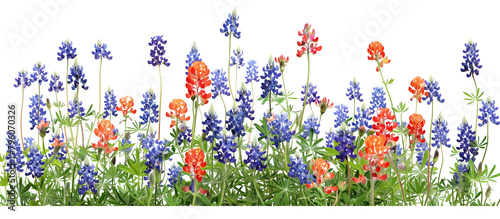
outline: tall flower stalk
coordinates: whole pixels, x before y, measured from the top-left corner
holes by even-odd
[[[107,51],[107,44],[103,44],[99,39],[97,43],[97,44],[94,45],[95,51],[90,52],[92,53],[92,54],[96,60],[100,60],[99,75],[99,102],[98,115],[100,115],[101,109],[101,74],[102,64],[103,58],[110,60],[114,57],[110,56],[110,51]]]
[[[31,83],[35,81],[34,80],[29,78],[28,76],[28,72],[23,69],[19,72],[18,71],[18,76],[19,77],[15,78],[16,83],[14,85],[15,88],[21,86],[22,93],[21,102],[20,122],[20,130],[21,144],[24,152],[25,148],[25,147],[23,139],[23,130],[22,126],[23,122],[23,117],[24,97],[24,92],[25,88],[31,86]]]
[[[241,32],[238,31],[239,23],[238,24],[239,17],[236,11],[236,9],[235,8],[232,12],[228,14],[228,18],[226,20],[223,24],[223,28],[220,29],[220,32],[224,34],[227,38],[229,36],[228,60],[228,75],[229,91],[234,102],[235,98],[232,91],[231,80],[230,65],[231,67],[231,41],[232,37],[234,37],[238,40],[241,36]]]

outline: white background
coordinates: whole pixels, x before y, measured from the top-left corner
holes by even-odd
[[[311,57],[311,81],[318,86],[318,94],[322,97],[326,96],[336,104],[347,103],[352,114],[352,106],[345,94],[353,76],[359,80],[364,101],[369,106],[373,86],[382,86],[379,73],[375,72],[376,62],[367,60],[367,49],[369,42],[377,40],[384,44],[386,54],[392,61],[383,68],[385,79],[395,78],[394,85],[389,86],[394,103],[405,102],[411,109],[404,116],[405,121],[414,109],[414,102],[410,102],[408,88],[411,80],[417,75],[427,80],[431,74],[440,84],[445,104],[435,103],[435,117],[441,111],[449,124],[451,143],[456,146],[456,130],[464,115],[472,125],[475,120],[475,105],[466,105],[462,91],[471,92],[474,88],[473,80],[460,71],[464,45],[470,39],[478,43],[479,57],[483,66],[477,79],[478,85],[485,94],[495,100],[500,101],[500,84],[499,67],[495,62],[500,59],[498,40],[500,36],[496,23],[500,18],[497,5],[487,1],[455,1],[451,2],[431,1],[340,1],[328,3],[321,1],[245,1],[239,0],[110,2],[37,0],[28,2],[24,1],[3,2],[0,7],[0,58],[2,65],[2,79],[0,85],[3,94],[0,115],[6,115],[7,103],[17,102],[20,108],[21,90],[12,86],[18,71],[24,68],[31,74],[34,63],[41,61],[51,75],[55,70],[61,75],[65,75],[66,61],[57,62],[58,48],[67,37],[77,49],[78,60],[83,67],[90,89],[82,92],[84,106],[86,110],[91,102],[97,107],[99,61],[95,60],[91,52],[98,39],[107,44],[114,60],[103,60],[102,75],[103,92],[111,85],[118,98],[128,95],[134,97],[137,110],[141,107],[139,96],[151,87],[159,92],[158,69],[148,65],[150,37],[160,35],[167,39],[166,56],[171,64],[168,68],[162,67],[163,87],[162,126],[162,136],[166,138],[170,121],[164,115],[172,98],[184,98],[189,105],[191,114],[191,102],[185,98],[185,60],[193,42],[196,41],[201,57],[210,69],[222,68],[227,72],[228,40],[219,30],[228,14],[236,6],[239,16],[241,39],[233,39],[232,50],[240,46],[244,53],[245,62],[252,59],[257,61],[260,73],[270,54],[274,57],[283,54],[291,58],[285,72],[287,89],[294,91],[297,98],[307,76],[307,61],[305,56],[301,58],[296,57],[298,33],[306,22],[311,23],[324,49]],[[496,155],[500,152],[498,147],[500,127],[492,125],[490,129],[490,146],[485,163],[491,166],[498,163]],[[28,127],[28,109],[29,99],[37,90],[35,83],[25,91],[24,127]],[[422,102],[418,111],[427,119],[425,128],[428,134],[430,121],[430,106]],[[333,109],[325,114],[321,128],[323,134],[333,123]],[[55,99],[54,94],[47,91],[49,83],[44,83],[41,90],[45,97]],[[445,152],[445,165],[450,166],[454,161],[448,148]],[[221,117],[223,109],[219,98],[209,101],[215,104]],[[238,71],[238,86],[244,79],[246,67]],[[493,184],[493,201],[499,198],[498,184]],[[25,129],[24,136],[35,136],[37,131]],[[255,84],[255,97],[261,95],[260,84]],[[486,126],[478,128],[479,136],[485,136]],[[258,118],[265,108],[256,103]],[[446,178],[450,177],[447,166],[443,173]],[[0,133],[5,133],[6,128],[4,124],[0,129]],[[226,104],[231,107],[230,98],[226,97]],[[301,104],[295,100],[295,110]],[[64,91],[59,98],[64,101]],[[231,71],[234,80],[234,67]],[[209,110],[207,105],[202,110]],[[482,158],[482,150],[478,159]]]

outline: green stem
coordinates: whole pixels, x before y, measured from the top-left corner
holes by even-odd
[[[289,107],[288,100],[288,93],[286,89],[284,75],[284,71],[281,71],[281,72],[283,83],[284,94],[286,102],[286,110],[288,114],[289,119],[290,117],[290,113],[288,107]],[[253,86],[252,88],[252,93],[253,91]],[[253,99],[253,96],[252,97]]]
[[[234,103],[235,100],[234,96],[233,94],[231,85],[230,70],[231,53],[231,41],[232,31],[230,31],[229,34],[229,43],[228,60],[228,77],[229,89]]]
[[[219,202],[219,206],[221,206],[223,201],[225,192],[226,184],[226,165],[222,165],[224,166],[223,175],[223,183],[222,194],[221,192],[222,196]]]
[[[428,152],[429,150],[428,157],[427,167],[428,169],[428,187],[427,196],[425,202],[426,203],[429,198],[431,185],[430,176],[431,172],[430,171],[430,164],[432,140],[431,136],[432,132],[432,127],[434,107],[434,103],[432,100],[431,105],[431,116],[429,134],[429,141]]]
[[[23,135],[23,130],[22,126],[23,122],[22,123],[23,115],[22,117],[24,102],[24,85],[23,83],[22,92],[22,100],[20,116],[20,130],[21,140],[21,144],[24,152],[25,149]]]
[[[99,75],[99,104],[98,115],[100,114],[101,110],[101,77],[102,61],[102,56],[100,59]]]
[[[227,114],[227,110],[226,105],[222,96],[222,94],[218,95],[221,97],[222,102],[224,106],[224,117],[225,115],[224,123],[224,127],[226,126]]]
[[[391,110],[393,107],[393,102],[385,80],[383,76],[383,74],[381,68],[380,62],[377,56],[376,59],[376,60],[380,74],[382,79],[382,83],[383,83],[386,89],[388,96],[390,100],[391,106]]]
[[[69,77],[68,79],[69,71],[69,58],[67,58],[67,66],[66,81],[65,80],[66,88],[66,93],[67,105],[66,103],[67,109],[67,115],[69,118],[69,101],[68,86],[68,81]]]
[[[197,111],[198,107],[198,96],[196,96],[196,99],[194,104],[195,106],[194,110],[195,112],[194,111],[195,115],[194,113],[193,123],[192,127],[193,127],[192,131],[191,142],[191,149],[195,148],[194,147],[194,143],[195,141],[194,136],[195,138],[196,124],[197,117],[198,109]]]
[[[399,172],[396,166],[393,161],[392,157],[389,152],[388,154],[390,162],[394,169],[397,175],[399,184],[400,184],[401,191],[402,193],[403,203],[406,207],[406,205],[405,195],[402,183],[400,177]]]
[[[302,122],[304,114],[305,108],[307,101],[307,96],[309,87],[310,69],[310,58],[309,51],[307,51],[307,52],[308,70],[306,86],[305,95],[304,97],[303,108],[301,112],[301,116],[300,117],[298,125],[297,123],[297,128],[300,130],[302,126]]]
[[[159,74],[160,84],[160,92],[159,109],[159,114],[161,115],[162,111],[161,112],[162,102],[162,82],[161,71],[160,66],[162,65],[158,65]],[[161,122],[161,118],[162,116],[159,116],[159,120],[158,124],[159,122],[158,129],[158,140],[160,140]],[[196,120],[196,119],[197,118],[193,119]],[[193,140],[195,139],[193,138],[192,138]],[[193,132],[194,134],[194,129]]]

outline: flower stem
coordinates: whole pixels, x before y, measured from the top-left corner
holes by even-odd
[[[310,58],[309,51],[307,51],[308,69],[307,79],[306,86],[305,95],[304,97],[303,108],[301,112],[301,116],[300,117],[298,125],[297,123],[297,128],[300,130],[302,126],[302,122],[304,114],[305,108],[307,102],[307,98],[309,86],[310,70]]]
[[[231,53],[231,41],[232,31],[230,31],[229,36],[229,43],[228,60],[228,78],[229,88],[233,101],[235,101],[235,99],[232,91],[230,75],[230,69]]]
[[[24,102],[24,85],[23,83],[22,92],[22,100],[20,116],[20,128],[21,142],[23,150],[24,151],[25,149],[23,135],[23,130],[22,126],[23,122],[22,123],[23,115],[22,117]],[[6,195],[7,197],[7,194]]]
[[[284,75],[284,71],[281,71],[281,74],[283,82],[283,87],[285,96],[286,104],[286,110],[288,114],[289,119],[290,117],[290,113],[288,109],[289,106],[288,101],[288,93],[286,89]],[[253,93],[253,90],[252,91]]]
[[[66,83],[66,93],[67,105],[66,103],[67,109],[67,115],[69,118],[69,101],[68,86],[68,82],[69,76],[68,78],[69,72],[69,58],[67,58],[67,71],[65,85]]]
[[[99,75],[99,102],[98,115],[100,114],[101,110],[101,76],[102,60],[102,56],[100,59]],[[110,116],[111,118],[111,115]]]
[[[227,114],[227,110],[226,105],[222,96],[222,94],[218,95],[221,97],[222,102],[224,106],[224,117],[225,115],[224,123],[224,127],[226,126]]]
[[[432,100],[431,105],[431,117],[429,133],[429,141],[428,152],[429,150],[427,166],[428,170],[428,187],[427,196],[425,202],[426,204],[428,199],[429,198],[431,185],[431,179],[430,177],[431,173],[430,168],[431,152],[432,140],[431,136],[432,132],[433,112],[434,107],[434,103]]]
[[[195,148],[194,147],[195,138],[194,140],[196,128],[196,123],[198,111],[198,97],[197,95],[194,103],[195,106],[194,111],[195,114],[194,115],[192,129],[191,145],[191,149]]]
[[[382,79],[382,83],[383,83],[386,89],[388,96],[390,100],[391,106],[392,109],[393,107],[393,102],[391,96],[384,78],[383,75],[381,68],[380,62],[378,58],[376,58],[376,60],[380,74]]]
[[[158,140],[160,140],[161,123],[161,119],[162,115],[161,117],[162,110],[161,112],[162,100],[162,82],[161,71],[160,66],[162,65],[158,65],[159,74],[160,84],[160,92],[159,109],[159,114],[160,114],[159,118],[158,133]],[[193,119],[196,120],[196,119],[197,118]]]
[[[485,152],[481,162],[482,163],[484,164],[484,160],[486,155],[489,143],[489,122],[487,122],[487,139],[486,143]]]
[[[395,170],[395,171],[397,175],[401,190],[402,193],[403,203],[406,207],[406,205],[405,195],[402,183],[400,178],[399,171],[398,171],[396,166],[393,161],[392,156],[391,158],[390,151],[388,154],[390,162],[391,162],[391,164]]]

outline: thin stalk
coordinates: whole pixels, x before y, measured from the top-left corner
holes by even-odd
[[[99,102],[98,115],[100,114],[101,110],[101,76],[102,60],[102,56],[100,59],[99,75]]]
[[[489,143],[489,121],[487,124],[487,139],[485,151],[484,155],[481,162],[482,163],[484,164],[484,160],[486,155]]]
[[[438,179],[437,183],[441,182],[440,181],[440,178],[444,162],[444,157],[445,157],[443,153],[442,145],[440,145],[441,152],[442,156],[442,160],[440,170],[438,177]]]
[[[399,175],[399,171],[398,171],[396,166],[393,161],[392,157],[389,152],[388,154],[390,162],[393,167],[394,168],[398,178],[398,182],[399,182],[402,194],[403,202],[406,207],[406,204],[405,195],[402,183]]]
[[[306,86],[305,94],[304,99],[303,108],[301,112],[301,116],[300,117],[298,125],[297,123],[297,128],[300,130],[302,126],[302,122],[304,113],[307,100],[307,96],[309,87],[310,67],[310,58],[309,51],[307,51],[308,69],[307,79]]]
[[[69,72],[69,58],[67,58],[67,71],[65,85],[66,83],[66,93],[67,105],[66,103],[67,109],[67,115],[69,118],[69,101],[68,86],[68,82],[69,76],[68,78]]]
[[[160,66],[162,65],[158,65],[159,74],[160,84],[160,92],[159,109],[159,114],[161,115],[162,111],[161,112],[162,100],[162,82],[161,71]],[[162,116],[159,116],[159,120],[158,124],[159,122],[158,129],[158,140],[160,140],[161,123],[161,118]],[[196,118],[193,119],[196,120]],[[192,138],[193,140],[195,139],[193,138]],[[194,134],[194,131],[193,132]]]
[[[286,104],[286,108],[288,115],[289,119],[290,117],[290,112],[288,110],[288,105],[289,107],[288,100],[288,96],[285,84],[284,73],[284,71],[281,71],[281,74],[283,82],[283,87],[285,95]],[[252,93],[253,91],[253,86],[252,88]],[[252,108],[253,110],[253,106],[252,104]],[[253,93],[251,94],[253,95]],[[253,96],[251,97],[253,98]]]
[[[24,151],[25,149],[23,135],[23,130],[22,126],[23,122],[22,123],[23,118],[22,114],[23,112],[24,100],[24,85],[23,83],[22,92],[22,102],[21,106],[20,121],[20,128],[21,142],[23,150]]]
[[[254,108],[254,101],[255,103],[254,95],[253,84],[253,80],[251,80],[251,86],[252,92],[251,90],[252,96],[252,111]],[[248,143],[250,143],[251,137],[252,132],[250,132],[248,136]],[[253,124],[253,120],[251,120],[250,126],[251,128]]]
[[[431,117],[429,133],[429,143],[428,150],[429,152],[427,165],[428,173],[428,183],[427,196],[425,202],[426,204],[430,194],[431,183],[430,179],[431,181],[430,174],[431,176],[430,167],[430,163],[432,140],[431,136],[432,132],[432,128],[434,107],[434,103],[432,100],[431,105]]]
[[[218,95],[221,97],[222,102],[224,106],[224,113],[225,111],[224,116],[225,116],[224,123],[224,127],[226,126],[227,114],[227,110],[226,105],[222,96],[222,94]]]
[[[348,180],[348,196],[350,200],[351,194],[351,174],[349,164],[349,157],[347,157],[346,160],[347,164],[348,176],[347,182]]]
[[[194,104],[195,106],[194,112],[195,114],[194,113],[193,123],[192,127],[193,127],[192,131],[191,144],[191,149],[195,148],[194,147],[194,143],[195,141],[194,136],[195,138],[196,124],[197,117],[198,109],[197,111],[198,107],[198,96],[197,96]]]
[[[224,166],[223,175],[223,183],[222,194],[221,198],[219,202],[219,206],[221,206],[223,201],[225,192],[226,184],[226,165],[222,165]]]
[[[228,78],[229,88],[233,101],[235,101],[235,99],[232,91],[230,75],[230,68],[231,52],[231,41],[232,31],[230,31],[229,34],[229,43],[228,60]]]
[[[393,107],[393,102],[388,89],[387,85],[383,76],[382,70],[379,59],[378,58],[377,56],[376,59],[376,60],[378,67],[382,80],[383,83],[386,89],[388,96],[390,100],[391,106],[391,110]]]

